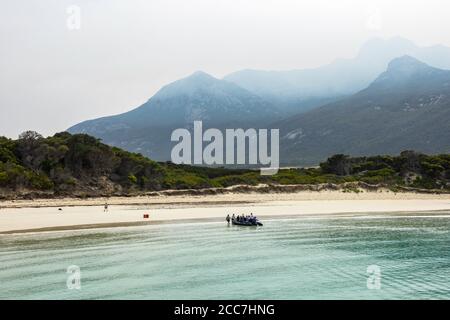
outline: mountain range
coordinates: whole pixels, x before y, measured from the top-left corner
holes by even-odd
[[[387,40],[375,39],[366,43],[354,59],[340,60],[316,69],[285,71],[242,71],[217,79],[203,72],[198,72],[165,86],[141,106],[126,113],[83,122],[68,129],[70,133],[86,133],[102,139],[105,143],[144,154],[156,160],[169,160],[172,146],[170,139],[171,132],[177,128],[191,128],[194,120],[202,120],[204,128],[280,128],[281,155],[280,160],[282,164],[298,165],[315,164],[335,153],[347,153],[352,155],[367,154],[397,153],[405,149],[414,149],[425,152],[448,152],[450,144],[450,86],[450,71],[442,70],[450,67],[450,48],[442,46],[419,47],[401,37]]]
[[[409,56],[404,56],[391,61],[386,71],[380,75],[365,89],[351,96],[341,100],[289,118],[273,125],[281,129],[281,158],[286,163],[316,164],[318,160],[331,154],[371,155],[378,154],[397,154],[404,150],[415,150],[427,153],[441,153],[450,152],[450,71],[434,68]]]
[[[270,122],[282,118],[280,113],[268,102],[256,95],[230,82],[217,79],[203,72],[198,72],[165,86],[145,103],[139,107],[123,114],[86,121],[72,127],[67,131],[74,133],[86,133],[102,139],[105,143],[150,156],[152,159],[164,161],[169,160],[172,147],[170,137],[173,130],[177,128],[192,129],[194,120],[201,120],[204,127],[216,128],[220,129],[240,127],[267,127]]]
[[[367,87],[381,73],[386,70],[389,62],[395,58],[406,55],[414,57],[437,68],[450,69],[450,48],[440,45],[421,47],[406,39],[398,37],[389,39],[373,38],[365,43],[353,59],[338,59],[329,64],[316,68],[299,70],[279,71],[244,70],[226,75],[224,79],[234,83],[258,95],[282,109],[288,116],[307,110],[355,93]]]

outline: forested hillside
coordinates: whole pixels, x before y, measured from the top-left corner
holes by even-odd
[[[45,138],[33,131],[24,132],[17,140],[0,137],[0,189],[2,198],[11,198],[15,195],[43,196],[66,196],[89,197],[119,195],[132,195],[150,191],[174,189],[196,189],[228,187],[235,185],[256,185],[262,183],[272,185],[296,185],[338,184],[360,182],[376,186],[424,188],[429,189],[450,190],[450,154],[431,156],[408,151],[396,157],[388,156],[361,157],[353,158],[343,155],[336,155],[323,162],[318,168],[283,169],[273,176],[261,176],[258,170],[197,167],[156,162],[136,153],[131,153],[102,143],[96,138],[83,134],[74,135],[64,132]]]

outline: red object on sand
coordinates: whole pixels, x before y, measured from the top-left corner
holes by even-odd
[[[149,218],[149,214],[144,214],[143,217],[145,219]]]

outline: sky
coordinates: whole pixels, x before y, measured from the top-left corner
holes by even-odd
[[[441,44],[450,46],[450,3],[446,0],[389,0],[383,1],[351,0],[310,0],[69,0],[0,0],[0,135],[16,138],[24,130],[35,130],[46,136],[64,130],[81,121],[128,111],[145,102],[164,85],[200,70],[219,78],[229,73],[242,69],[283,70],[317,67],[339,58],[350,58],[356,55],[360,46],[372,37],[405,37],[422,46]]]

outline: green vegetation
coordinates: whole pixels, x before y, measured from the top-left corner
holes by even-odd
[[[360,181],[372,184],[383,184],[392,187],[398,187],[407,186],[415,188],[432,189],[441,189],[450,190],[450,154],[436,155],[426,155],[410,151],[404,151],[398,156],[351,157],[344,155],[335,155],[320,165],[322,172],[334,174],[354,179],[354,181]]]
[[[450,190],[450,154],[432,156],[406,151],[397,156],[351,157],[344,155],[336,155],[321,163],[319,168],[282,169],[275,176],[261,176],[257,170],[198,167],[155,162],[141,155],[105,145],[95,138],[84,134],[72,135],[66,132],[56,134],[52,137],[45,138],[35,132],[29,131],[24,133],[16,141],[0,136],[0,189],[12,191],[26,190],[31,191],[47,191],[56,195],[125,195],[145,191],[154,191],[170,189],[192,189],[225,187],[242,184],[247,185],[267,184],[298,185],[331,183],[338,184],[349,182],[363,182],[373,185],[382,185],[396,190],[402,187]],[[360,192],[356,187],[345,187],[346,192]]]

